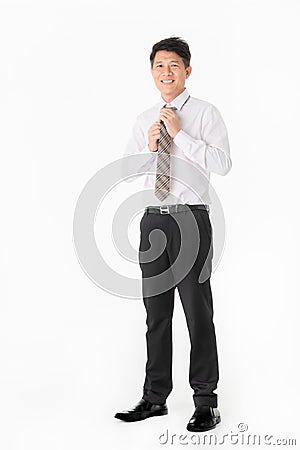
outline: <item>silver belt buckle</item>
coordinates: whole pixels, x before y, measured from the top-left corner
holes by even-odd
[[[164,205],[160,206],[160,214],[169,214],[169,206],[167,205]]]

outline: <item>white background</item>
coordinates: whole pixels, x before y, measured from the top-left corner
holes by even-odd
[[[223,204],[227,225],[227,238],[224,256],[212,280],[220,367],[219,400],[223,423],[214,431],[217,436],[236,432],[240,422],[248,424],[248,434],[273,435],[277,438],[299,438],[297,410],[299,370],[298,358],[299,300],[298,274],[299,186],[299,2],[295,0],[153,1],[147,3],[128,1],[12,1],[1,1],[0,38],[1,252],[0,378],[1,384],[0,417],[0,448],[4,450],[153,449],[164,447],[182,448],[178,435],[188,433],[185,428],[193,411],[192,392],[188,384],[189,341],[182,308],[177,295],[174,317],[174,388],[168,400],[170,415],[128,425],[113,418],[115,412],[132,406],[141,398],[145,360],[145,312],[141,301],[128,300],[106,293],[90,281],[77,262],[72,239],[72,220],[77,199],[86,182],[103,166],[121,157],[137,114],[154,104],[159,97],[150,75],[148,58],[152,45],[163,38],[178,34],[190,43],[193,71],[187,85],[191,95],[209,101],[218,107],[228,128],[233,162],[232,171],[225,177],[213,176],[212,182]],[[127,268],[113,247],[109,231],[104,238],[110,251],[115,270]],[[173,444],[159,444],[159,437],[168,430],[176,436]],[[132,233],[138,246],[138,226],[136,222]]]

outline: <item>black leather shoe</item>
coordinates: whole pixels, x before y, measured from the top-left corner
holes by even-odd
[[[155,416],[160,416],[168,414],[168,410],[165,403],[161,405],[153,404],[146,400],[142,399],[138,404],[131,409],[116,413],[114,417],[121,420],[129,422],[133,422],[143,420]]]
[[[187,426],[187,431],[194,431],[199,432],[208,431],[214,429],[221,421],[220,413],[217,408],[213,408],[209,406],[197,406],[192,417],[191,418]]]

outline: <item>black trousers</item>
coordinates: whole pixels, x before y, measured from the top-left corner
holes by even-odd
[[[140,232],[139,263],[142,271],[143,291],[143,300],[147,315],[146,323],[147,359],[145,380],[143,390],[143,398],[155,404],[163,404],[173,388],[172,377],[172,320],[175,288],[177,287],[185,315],[191,344],[190,357],[189,383],[194,392],[193,397],[195,406],[202,405],[217,407],[217,394],[213,392],[217,387],[219,375],[218,360],[215,331],[213,320],[213,307],[210,281],[212,250],[212,229],[209,214],[206,210],[189,210],[189,212],[179,212],[172,214],[158,214],[145,212],[140,223]],[[196,238],[190,228],[187,214],[193,215],[200,238],[200,245],[196,255],[195,262],[181,280],[178,271],[174,276],[174,285],[162,292],[149,296],[149,286],[145,286],[144,282],[146,278],[153,277],[164,272],[174,265],[182,244],[186,240],[193,243]],[[163,236],[162,232],[150,233],[156,229],[161,230],[166,238],[165,248],[156,259],[146,261],[141,255],[151,248],[161,248]],[[199,282],[199,275],[205,265],[210,271],[203,282]],[[178,218],[182,226],[178,227]]]

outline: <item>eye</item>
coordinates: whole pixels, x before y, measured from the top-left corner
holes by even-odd
[[[162,64],[157,64],[156,66],[157,68],[162,67]]]

